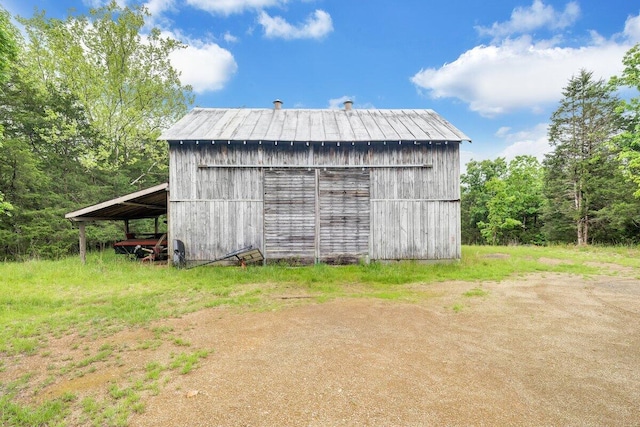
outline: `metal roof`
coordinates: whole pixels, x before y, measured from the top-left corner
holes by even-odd
[[[346,141],[350,142],[397,141],[470,141],[470,138],[447,121],[434,111],[429,109],[417,110],[402,109],[394,110],[360,109],[344,110],[322,109],[244,109],[195,108],[162,134],[158,139],[170,141],[290,141],[319,142]]]
[[[72,212],[66,214],[65,218],[74,221],[117,220],[124,220],[148,218],[154,218],[167,213],[167,199],[168,183],[164,183],[156,186],[91,206]]]

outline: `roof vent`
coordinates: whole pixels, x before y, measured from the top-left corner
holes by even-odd
[[[282,107],[283,102],[281,100],[277,99],[274,101],[273,102],[275,111],[276,110],[280,110]]]
[[[350,111],[352,110],[353,102],[352,100],[347,100],[343,103],[345,111]]]

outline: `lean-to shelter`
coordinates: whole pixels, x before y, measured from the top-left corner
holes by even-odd
[[[64,217],[79,225],[79,239],[80,255],[83,261],[85,260],[86,250],[85,224],[89,222],[110,220],[117,221],[124,221],[125,227],[125,233],[129,235],[129,221],[139,219],[145,219],[149,218],[156,219],[156,234],[158,234],[158,226],[157,221],[159,217],[167,214],[168,200],[168,183],[164,183],[159,185],[139,191],[75,211],[66,214]]]

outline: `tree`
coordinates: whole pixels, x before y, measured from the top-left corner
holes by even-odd
[[[22,21],[28,40],[17,45],[19,53],[11,63],[0,91],[0,126],[4,126],[3,148],[0,152],[0,185],[6,202],[0,199],[0,210],[6,210],[8,202],[12,208],[10,215],[0,215],[0,258],[19,259],[25,256],[54,257],[66,255],[77,247],[77,233],[64,217],[64,213],[131,191],[133,185],[139,187],[167,181],[167,160],[165,143],[156,141],[161,129],[183,114],[191,97],[189,88],[180,84],[177,73],[170,65],[167,55],[183,46],[176,41],[162,38],[156,29],[147,36],[141,34],[146,13],[143,9],[119,8],[114,2],[104,8],[92,10],[90,16],[74,16],[63,21],[47,18],[41,13]],[[121,233],[114,224],[101,224],[88,230],[89,244],[97,246],[119,237]]]
[[[541,166],[534,156],[519,156],[508,163],[506,172],[502,178],[495,177],[487,183],[486,187],[492,197],[487,201],[488,221],[478,223],[481,232],[486,241],[492,244],[521,243],[541,243],[540,226],[538,219],[543,202],[541,195]]]
[[[478,226],[482,235],[487,242],[493,245],[504,243],[509,233],[518,227],[522,226],[522,222],[514,218],[512,207],[517,198],[508,192],[506,181],[494,178],[487,183],[486,189],[492,196],[487,203],[487,209],[488,213],[486,222],[482,221],[478,222]]]
[[[461,212],[462,238],[465,243],[478,243],[485,240],[478,226],[479,223],[488,221],[489,214],[487,204],[492,196],[488,190],[487,185],[494,179],[502,179],[506,174],[507,168],[507,164],[504,158],[498,158],[495,160],[471,161],[466,164],[466,173],[461,176]]]
[[[534,156],[518,156],[508,163],[504,158],[479,162],[472,161],[467,164],[467,173],[462,176],[462,221],[463,235],[466,242],[475,243],[482,240],[491,244],[523,243],[528,244],[538,244],[543,242],[540,218],[544,202],[542,191],[542,167]],[[470,241],[469,236],[475,236],[475,240]]]
[[[7,11],[0,7],[0,84],[4,84],[7,80],[10,66],[16,59],[18,55],[17,29],[11,24],[10,16]]]
[[[156,140],[162,130],[186,113],[187,105],[192,102],[191,88],[180,83],[179,74],[171,65],[169,59],[171,52],[184,47],[179,41],[162,37],[158,29],[152,29],[146,36],[141,34],[148,12],[143,7],[121,8],[113,0],[108,6],[91,10],[89,16],[70,16],[65,20],[46,18],[43,11],[30,19],[22,19],[29,41],[26,49],[27,67],[37,70],[45,84],[74,96],[82,106],[99,137],[81,160],[86,166],[108,172],[119,171],[119,176],[128,175],[129,184],[150,184],[167,179],[167,146]]]
[[[4,9],[0,7],[0,92],[6,83],[9,77],[9,71],[13,63],[17,59],[18,53],[17,30],[11,23],[9,14]],[[5,201],[3,192],[0,190],[0,216],[9,213],[13,208],[10,202]],[[4,129],[0,123],[0,149],[2,146]]]
[[[594,190],[603,176],[603,172],[599,167],[599,161],[606,157],[606,143],[617,133],[619,126],[615,112],[619,101],[613,94],[611,87],[606,85],[602,80],[594,81],[592,73],[581,69],[579,75],[572,77],[563,91],[563,97],[557,110],[552,114],[549,132],[549,141],[554,150],[546,156],[544,163],[546,171],[545,180],[545,191],[548,201],[546,217],[547,229],[555,232],[573,230],[578,244],[588,244],[590,238],[589,229],[595,219],[593,215],[599,208]]]
[[[623,59],[624,70],[621,76],[612,78],[612,84],[618,88],[630,88],[635,90],[635,97],[632,97],[628,100],[621,100],[618,111],[623,124],[623,128],[621,133],[615,137],[614,144],[620,151],[619,157],[622,162],[621,166],[626,178],[635,185],[635,196],[640,198],[640,44],[636,44],[625,55]]]
[[[92,128],[83,109],[72,95],[44,84],[27,68],[19,61],[13,66],[10,78],[0,96],[0,122],[5,128],[5,145],[0,153],[0,186],[13,207],[10,216],[0,217],[0,239],[3,243],[0,256],[15,258],[25,254],[36,256],[62,255],[70,250],[75,241],[70,224],[64,218],[64,213],[74,209],[78,204],[95,198],[96,184],[96,173],[83,167],[80,161],[96,133]]]

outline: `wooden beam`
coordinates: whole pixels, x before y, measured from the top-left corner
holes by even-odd
[[[168,182],[154,187],[136,192],[125,196],[85,208],[65,214],[65,218],[77,221],[81,221],[83,217],[89,217],[93,214],[103,209],[108,208],[142,197],[164,190],[168,190]],[[119,218],[108,218],[111,219],[121,219]]]
[[[79,250],[81,262],[84,264],[86,263],[86,237],[85,222],[79,222]]]
[[[209,168],[244,168],[249,169],[253,168],[276,169],[349,169],[382,169],[415,168],[433,168],[432,164],[387,164],[375,165],[371,164],[353,165],[329,165],[331,164],[321,165],[295,164],[279,164],[267,165],[245,164],[229,165],[231,164],[199,164],[198,168],[202,169]]]
[[[167,224],[166,228],[167,230],[168,257],[167,264],[172,267],[173,264],[174,249],[173,238],[173,234],[171,216],[171,203],[170,192],[167,188],[166,197],[167,210],[166,214]]]
[[[77,222],[83,222],[106,221],[117,221],[126,220],[126,217],[118,216],[114,217],[104,216],[98,216],[94,217],[86,216],[79,217],[69,218],[70,221]],[[149,219],[158,217],[163,214],[158,215],[157,213],[151,214],[151,212],[148,216],[144,216],[132,218],[128,219]]]
[[[128,206],[140,207],[150,209],[159,210],[163,210],[163,212],[166,208],[166,206],[147,204],[135,202],[123,202],[119,204],[121,205]]]

